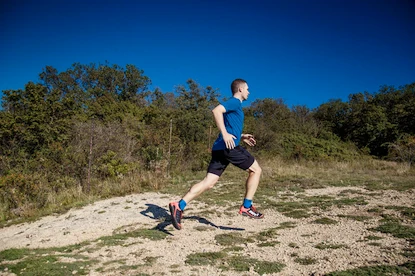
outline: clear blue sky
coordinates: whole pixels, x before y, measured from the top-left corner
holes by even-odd
[[[30,81],[38,82],[38,76],[47,64],[65,72],[75,61],[84,64],[108,62],[122,66],[132,64],[141,69],[152,81],[151,89],[158,87],[164,92],[173,92],[176,85],[185,84],[187,79],[193,79],[203,86],[209,85],[219,90],[222,96],[230,96],[230,82],[235,78],[245,78],[248,82],[251,93],[248,105],[255,99],[282,98],[289,107],[293,105],[306,105],[313,108],[332,99],[341,99],[346,101],[349,94],[366,91],[372,93],[378,91],[381,85],[399,86],[415,82],[415,0],[202,0],[53,0],[2,0],[0,6],[0,27],[1,31],[0,58],[0,91],[10,89],[23,89],[25,84]]]

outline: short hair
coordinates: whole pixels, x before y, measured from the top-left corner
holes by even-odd
[[[238,90],[240,86],[240,85],[248,83],[244,80],[239,78],[237,79],[236,79],[231,83],[231,87],[232,95],[233,95],[238,92]]]

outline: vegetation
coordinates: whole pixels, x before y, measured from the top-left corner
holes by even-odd
[[[251,268],[260,275],[280,272],[284,267],[284,265],[276,262],[272,262],[262,261],[256,259],[239,256],[230,256],[222,252],[205,252],[203,253],[197,253],[191,254],[187,256],[186,263],[190,265],[215,265],[220,262],[222,263],[221,268],[226,271],[229,270],[233,270],[242,272],[246,271],[247,273]]]
[[[0,223],[15,218],[26,218],[45,213],[64,211],[71,207],[100,198],[150,190],[158,190],[167,184],[174,184],[188,172],[204,171],[210,156],[209,150],[218,133],[209,110],[220,102],[220,92],[210,86],[202,87],[190,78],[185,85],[178,85],[173,92],[153,91],[148,90],[151,81],[142,70],[133,65],[128,65],[124,68],[106,63],[86,65],[75,63],[68,70],[60,72],[51,66],[46,66],[40,74],[38,83],[28,82],[24,89],[3,91],[2,106],[0,113]],[[415,159],[415,83],[398,88],[384,86],[376,94],[360,93],[350,95],[348,102],[333,100],[313,110],[303,106],[288,107],[281,99],[267,99],[257,100],[245,109],[246,119],[245,130],[255,134],[259,144],[254,150],[256,156],[265,160],[278,156],[284,160],[327,162],[347,162],[358,159],[370,158],[366,153],[379,158],[387,158],[405,162],[410,166]],[[300,210],[294,210],[293,217],[307,215]]]

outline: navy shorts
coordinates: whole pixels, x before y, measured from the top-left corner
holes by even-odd
[[[212,151],[212,156],[207,172],[220,176],[224,171],[229,164],[230,163],[241,169],[245,170],[249,169],[255,160],[253,156],[244,148],[240,146],[236,146],[234,149],[230,149],[218,150]]]

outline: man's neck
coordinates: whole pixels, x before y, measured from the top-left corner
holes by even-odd
[[[242,102],[241,103],[243,102],[242,96],[239,94],[234,94],[233,97],[238,99]]]

